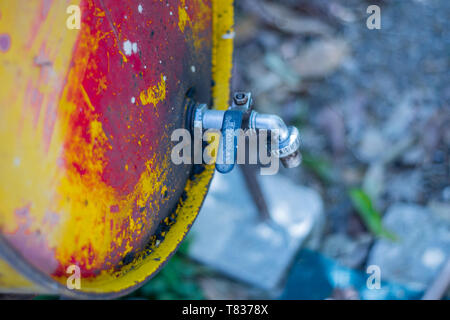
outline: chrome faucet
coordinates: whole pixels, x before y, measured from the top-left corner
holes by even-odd
[[[302,158],[299,150],[300,146],[300,135],[298,129],[292,126],[288,127],[279,116],[272,114],[261,114],[253,110],[253,101],[251,93],[243,92],[236,92],[233,96],[233,101],[231,106],[225,111],[219,110],[209,110],[206,104],[191,104],[190,116],[188,126],[193,130],[200,128],[203,130],[213,129],[222,131],[222,139],[220,140],[217,158],[227,160],[221,163],[216,163],[216,169],[222,173],[226,173],[232,170],[235,164],[233,160],[227,159],[228,150],[236,148],[236,139],[230,140],[226,138],[228,133],[238,129],[266,130],[270,132],[276,132],[278,139],[277,149],[271,148],[270,152],[274,156],[280,159],[285,168],[293,168],[300,165]]]

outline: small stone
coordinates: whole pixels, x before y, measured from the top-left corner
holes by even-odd
[[[442,197],[444,201],[449,202],[450,202],[450,186],[448,186],[444,188],[442,192]]]
[[[378,240],[374,245],[369,255],[367,265],[376,265],[380,267],[382,279],[394,281],[408,285],[413,289],[423,290],[429,286],[439,271],[443,264],[450,256],[450,227],[449,222],[442,219],[428,209],[417,205],[400,204],[396,204],[389,209],[383,219],[383,225],[397,236],[398,240],[394,241],[383,239]]]
[[[401,159],[403,164],[410,166],[414,166],[419,165],[424,162],[425,156],[425,151],[422,147],[418,146],[411,148],[406,152],[404,154]]]
[[[395,201],[417,202],[421,200],[423,196],[424,187],[423,184],[423,176],[421,171],[415,170],[407,170],[409,171],[402,172],[392,176],[386,181],[387,187],[387,191],[391,199]]]
[[[442,202],[433,200],[428,203],[427,207],[437,216],[442,219],[447,223],[450,225],[450,202]]]
[[[370,246],[372,239],[371,235],[363,234],[355,239],[349,237],[343,233],[337,233],[329,236],[325,239],[322,249],[322,253],[331,258],[337,260],[341,264],[351,268],[358,268],[365,260],[369,251]]]
[[[363,181],[363,188],[366,193],[375,201],[379,199],[383,192],[385,188],[384,184],[385,174],[385,170],[383,165],[379,163],[373,163],[367,171]]]
[[[388,144],[379,130],[372,128],[365,131],[358,149],[358,156],[364,161],[369,163],[377,160],[381,158],[386,150]]]

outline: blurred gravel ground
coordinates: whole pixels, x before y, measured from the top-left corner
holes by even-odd
[[[301,128],[304,157],[304,162],[301,168],[288,172],[298,183],[320,190],[327,207],[328,229],[322,240],[322,253],[352,268],[363,268],[373,244],[382,234],[381,218],[389,207],[398,203],[420,205],[440,216],[449,231],[450,222],[450,2],[445,0],[359,1],[324,1],[289,0],[273,1],[237,0],[235,65],[233,83],[234,90],[248,90],[254,93],[256,110],[276,113]],[[381,30],[370,30],[366,27],[367,7],[372,4],[381,6]],[[358,191],[355,198],[349,196],[349,190]]]

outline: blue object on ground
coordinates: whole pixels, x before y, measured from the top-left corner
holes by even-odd
[[[369,289],[367,286],[367,280],[371,275],[339,265],[337,262],[311,250],[304,249],[298,255],[289,273],[285,288],[280,298],[286,300],[309,300],[326,299],[330,297],[335,289],[346,289],[350,288],[358,292],[359,299],[366,300],[396,300],[419,299],[423,296],[423,291],[412,290],[403,285],[390,282],[381,281],[381,289]],[[383,275],[381,273],[381,280]]]

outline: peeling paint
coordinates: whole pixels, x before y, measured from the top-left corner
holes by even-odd
[[[155,106],[161,101],[165,99],[166,95],[166,84],[165,77],[162,73],[160,82],[158,82],[158,84],[152,86],[145,90],[140,93],[140,100],[143,106],[150,104],[154,105]]]

